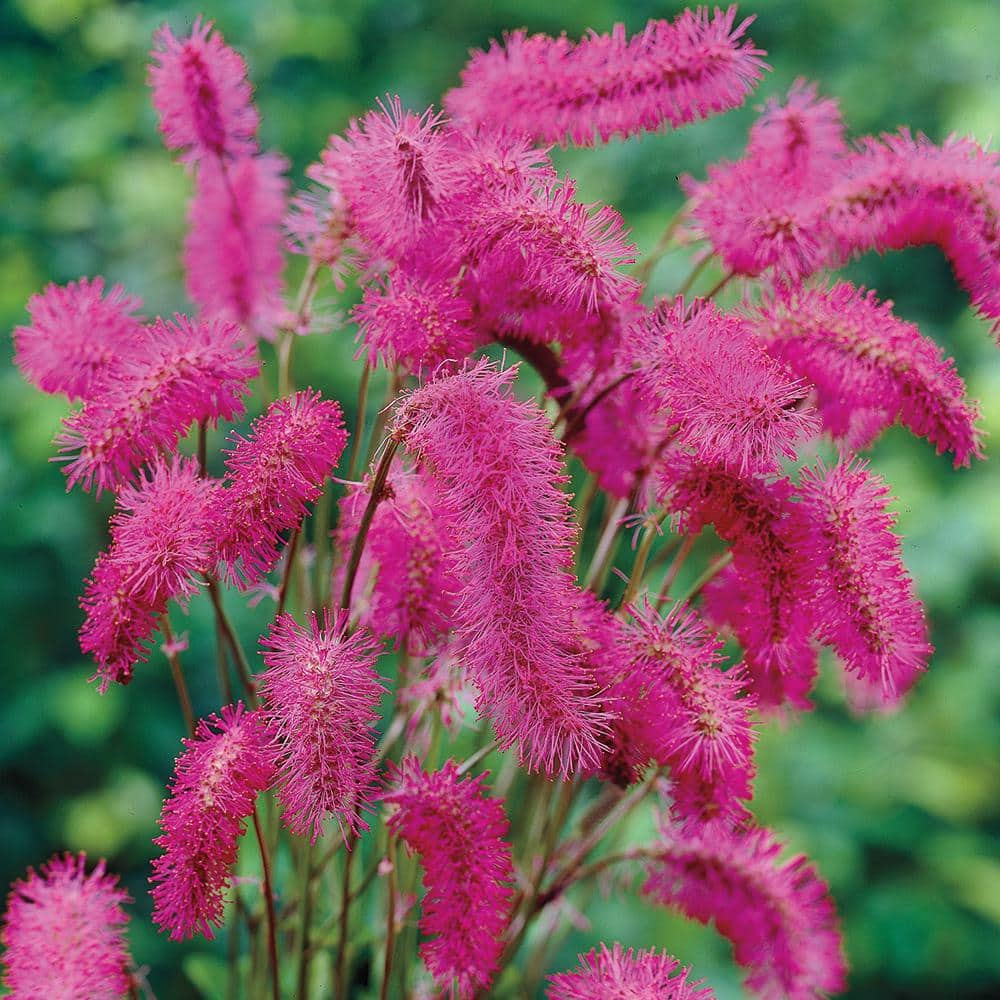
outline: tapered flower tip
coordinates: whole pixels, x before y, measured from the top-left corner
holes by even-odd
[[[570,972],[549,976],[548,1000],[713,1000],[714,993],[700,981],[688,981],[691,969],[679,966],[679,962],[665,951],[626,949],[617,942],[610,949],[602,943],[599,949],[580,956],[578,967]]]
[[[15,998],[118,1000],[128,992],[131,983],[129,955],[123,927],[129,919],[122,906],[131,901],[127,893],[117,886],[118,877],[106,873],[103,859],[87,875],[85,854],[50,858],[38,874],[31,868],[24,879],[14,882],[9,896],[0,941],[5,946],[3,983]]]
[[[259,116],[252,102],[252,89],[247,79],[246,65],[241,56],[225,44],[220,34],[212,32],[213,25],[198,18],[194,22],[190,36],[179,40],[166,24],[155,34],[148,80],[153,89],[153,103],[160,116],[160,127],[168,148],[184,150],[184,160],[195,161],[207,155],[237,157],[255,152]]]

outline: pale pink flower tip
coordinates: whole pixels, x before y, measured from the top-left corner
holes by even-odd
[[[274,773],[272,738],[259,711],[247,713],[240,702],[200,721],[193,738],[182,740],[186,750],[177,758],[169,797],[164,803],[160,818],[161,834],[154,842],[164,853],[153,861],[152,894],[154,901],[153,921],[175,941],[201,933],[210,940],[223,921],[225,896],[237,856],[239,839],[246,832],[245,820],[253,811],[257,794],[270,786]]]
[[[160,115],[160,127],[169,148],[185,150],[184,159],[191,161],[199,160],[207,155],[235,157],[255,152],[259,116],[252,102],[252,89],[247,79],[247,67],[241,56],[225,44],[220,34],[212,32],[212,22],[204,22],[199,18],[194,22],[189,38],[177,39],[166,24],[155,33],[148,80],[153,89],[153,103]]]
[[[104,280],[100,277],[89,279],[85,277],[64,286],[48,285],[43,293],[32,296],[27,306],[31,321],[30,326],[19,326],[14,330],[15,362],[29,381],[47,393],[64,393],[70,400],[90,398],[100,387],[108,372],[120,359],[141,351],[145,337],[143,326],[133,312],[142,306],[140,299],[127,295],[121,285],[114,285],[104,297]]]
[[[846,970],[838,919],[828,888],[803,855],[779,862],[784,846],[762,827],[731,835],[717,829],[701,834],[686,834],[675,828],[665,826],[655,860],[651,861],[643,893],[662,905],[678,907],[686,916],[705,924],[713,920],[719,933],[731,941],[736,962],[747,970],[746,986],[763,1000],[811,1000],[844,990]]]
[[[379,646],[365,627],[349,633],[346,611],[334,616],[326,610],[321,624],[315,613],[308,615],[308,628],[301,628],[288,613],[280,615],[271,626],[270,634],[261,638],[267,670],[260,676],[265,715],[274,733],[277,774],[277,796],[282,805],[284,825],[294,833],[315,840],[324,834],[324,820],[332,813],[344,836],[369,828],[361,814],[370,804],[376,781],[374,723],[379,719],[378,704],[384,689],[374,668]]]
[[[603,942],[598,949],[579,957],[579,967],[570,972],[549,976],[548,1000],[713,1000],[714,993],[700,981],[689,982],[690,968],[679,966],[679,962],[665,951],[624,949],[617,941],[610,950]]]
[[[503,46],[493,41],[489,52],[477,52],[462,72],[462,86],[448,93],[444,106],[461,124],[511,128],[543,141],[589,145],[660,128],[668,124],[674,127],[741,105],[762,74],[764,53],[743,37],[753,17],[736,24],[736,6],[725,10],[701,8],[683,11],[674,21],[650,20],[642,32],[628,38],[623,24],[617,24],[609,35],[592,32],[579,42],[516,31],[505,37]]]
[[[501,801],[489,797],[483,783],[485,776],[459,778],[456,762],[449,760],[439,771],[425,773],[413,755],[406,757],[390,776],[393,787],[382,799],[397,808],[388,818],[389,829],[422,857],[425,893],[420,929],[427,938],[421,946],[421,956],[440,987],[459,1000],[468,1000],[491,984],[502,949],[502,937],[510,917],[512,865],[510,844],[504,839],[509,828]]]
[[[131,901],[127,893],[117,885],[118,877],[106,873],[103,859],[87,875],[85,854],[54,856],[42,866],[40,874],[29,868],[25,878],[14,883],[9,896],[0,939],[5,949],[3,982],[15,998],[51,998],[55,1000],[117,1000],[128,993],[132,980],[128,970],[131,962],[123,928],[129,918],[122,906]]]

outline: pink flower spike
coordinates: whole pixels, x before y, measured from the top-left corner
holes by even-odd
[[[27,305],[31,326],[18,326],[13,332],[16,363],[27,380],[47,393],[63,393],[71,400],[90,398],[103,384],[108,374],[121,359],[141,355],[145,347],[146,334],[139,318],[132,314],[142,305],[140,299],[127,295],[121,285],[114,285],[104,298],[104,280],[100,277],[84,278],[64,286],[48,285],[43,293],[32,296]]]
[[[762,75],[764,53],[743,37],[753,17],[736,24],[736,7],[724,11],[699,8],[682,12],[674,21],[650,20],[643,31],[628,39],[623,24],[616,24],[609,36],[594,33],[577,43],[518,31],[506,36],[502,46],[494,41],[488,52],[476,52],[462,73],[462,85],[446,94],[445,107],[464,126],[506,127],[543,141],[587,145],[671,126],[675,127],[739,106]]]
[[[228,453],[226,487],[220,498],[218,553],[230,581],[245,590],[261,581],[280,556],[281,533],[297,527],[311,503],[318,499],[328,476],[335,470],[348,439],[339,403],[320,399],[320,394],[309,389],[273,402],[265,414],[256,420],[247,439],[235,432],[230,439],[234,446]]]
[[[277,796],[283,807],[283,824],[297,836],[310,836],[312,842],[324,835],[324,820],[332,813],[346,841],[348,831],[357,834],[369,828],[361,813],[369,808],[376,780],[374,723],[379,719],[378,704],[384,689],[374,668],[379,646],[366,628],[347,633],[347,612],[339,612],[335,620],[327,609],[321,625],[315,613],[308,615],[308,630],[299,626],[289,614],[281,614],[271,626],[270,634],[261,638],[266,668],[260,680],[265,716],[274,734],[277,772]]]
[[[257,794],[270,786],[274,773],[271,735],[258,711],[247,713],[240,702],[200,721],[193,738],[183,740],[185,751],[176,759],[174,776],[160,816],[161,835],[153,842],[164,850],[153,862],[152,887],[154,922],[176,942],[200,933],[210,940],[223,920],[225,892],[230,883],[231,870],[237,858],[239,838],[246,832],[245,818],[252,814]]]
[[[884,481],[869,472],[864,461],[854,461],[827,468],[821,465],[803,470],[800,487],[803,506],[816,525],[812,551],[806,554],[814,573],[810,592],[817,623],[818,638],[833,646],[846,665],[885,707],[897,703],[918,678],[933,650],[928,640],[925,614],[901,559],[899,538],[891,531],[896,518],[887,510],[892,497]]]
[[[189,37],[179,41],[165,24],[155,34],[148,80],[153,89],[153,103],[160,116],[160,127],[168,148],[183,150],[183,159],[191,162],[209,157],[236,157],[255,153],[259,116],[252,102],[252,89],[247,79],[247,67],[241,56],[225,44],[220,34],[212,32],[212,22],[203,22],[199,16],[194,23]]]
[[[845,989],[846,966],[836,912],[827,886],[802,854],[780,863],[778,859],[784,846],[762,827],[730,835],[716,829],[704,834],[688,833],[669,826],[663,829],[656,859],[651,862],[643,893],[662,905],[673,906],[700,923],[714,922],[719,933],[731,941],[736,962],[747,970],[746,987],[764,1000],[810,1000]]]
[[[12,884],[0,936],[5,951],[3,984],[10,989],[12,998],[91,998],[95,1000],[118,1000],[128,992],[133,980],[128,970],[131,964],[124,927],[129,918],[123,907],[132,900],[118,885],[118,877],[106,873],[103,859],[87,875],[85,854],[55,856],[43,865],[39,874],[29,867],[26,877]]]
[[[480,990],[490,987],[502,949],[502,937],[510,918],[513,870],[510,844],[504,839],[509,828],[501,800],[490,798],[483,783],[485,776],[459,778],[456,762],[449,760],[439,771],[424,773],[417,759],[410,754],[391,773],[392,790],[383,795],[383,801],[397,808],[388,818],[388,829],[421,856],[425,893],[419,931],[427,938],[420,946],[421,955],[439,987],[457,1000],[470,1000]]]
[[[548,1000],[669,1000],[714,1000],[714,993],[700,981],[689,983],[690,968],[679,966],[679,962],[665,951],[626,949],[616,942],[610,950],[603,942],[599,949],[579,957],[579,967],[570,972],[549,976]]]

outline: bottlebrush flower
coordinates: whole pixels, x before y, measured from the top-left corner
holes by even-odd
[[[87,875],[85,855],[68,855],[51,857],[38,874],[30,867],[25,878],[14,882],[9,895],[0,940],[5,949],[3,984],[11,990],[11,997],[92,998],[96,1000],[117,1000],[128,992],[133,981],[128,970],[131,963],[124,928],[129,918],[123,907],[132,900],[118,885],[118,877],[106,873],[103,859]]]
[[[393,787],[382,800],[397,807],[387,820],[389,830],[421,856],[425,893],[419,931],[427,938],[420,947],[422,957],[438,986],[461,1000],[468,1000],[491,984],[502,949],[502,937],[510,917],[513,870],[510,844],[504,839],[509,828],[501,800],[490,798],[483,784],[485,776],[459,778],[456,762],[449,760],[438,772],[423,772],[417,759],[408,755],[390,776]]]
[[[268,154],[231,161],[208,159],[199,166],[196,181],[196,192],[188,213],[189,230],[185,241],[184,256],[188,293],[206,315],[230,319],[271,340],[281,307],[283,256],[283,222],[285,211],[287,161],[278,155]]]
[[[833,468],[818,467],[803,469],[800,483],[801,503],[816,524],[811,552],[804,553],[814,569],[810,591],[817,621],[817,633],[822,642],[832,644],[844,663],[886,706],[897,702],[915,682],[931,653],[923,610],[900,558],[900,539],[891,531],[896,519],[887,509],[892,496],[883,481],[869,472],[864,461],[844,462]]]
[[[212,33],[212,23],[196,18],[189,37],[179,41],[165,24],[155,35],[148,77],[153,90],[153,103],[160,116],[160,127],[168,148],[184,150],[183,159],[192,162],[210,156],[236,157],[251,154],[256,150],[256,133],[260,118],[252,102],[252,89],[247,79],[247,70],[243,58],[224,43],[221,35]]]
[[[380,636],[390,636],[414,657],[434,653],[451,628],[459,588],[450,554],[454,547],[443,508],[432,479],[422,471],[401,471],[393,473],[387,483],[386,496],[375,510],[358,570],[358,584],[370,581],[369,592],[359,585],[354,592],[354,605],[361,621]],[[350,490],[341,502],[341,514],[337,530],[338,543],[345,554],[351,550],[372,486],[367,482]]]
[[[296,528],[307,512],[306,506],[319,498],[327,478],[336,467],[348,439],[339,403],[320,399],[320,393],[307,390],[273,402],[265,414],[254,422],[249,439],[234,432],[230,439],[234,446],[228,453],[226,486],[220,501],[218,553],[230,581],[245,590],[261,580],[279,558],[282,532]]]
[[[746,987],[766,1000],[808,1000],[844,989],[846,969],[836,913],[826,885],[802,854],[779,864],[783,845],[762,827],[740,834],[717,831],[686,834],[670,826],[663,829],[655,860],[651,862],[643,893],[662,905],[678,907],[686,916],[706,924],[713,920],[719,932],[733,943],[735,962],[747,969]]]
[[[404,372],[420,373],[432,370],[445,360],[462,361],[470,354],[478,338],[472,325],[469,304],[450,283],[421,280],[397,268],[383,284],[371,284],[366,287],[363,301],[353,312],[353,318],[360,325],[359,333],[373,356],[388,368],[399,366]]]
[[[114,285],[105,298],[103,277],[84,278],[64,286],[49,284],[41,294],[33,295],[27,305],[31,326],[19,326],[14,330],[15,362],[27,380],[47,393],[63,393],[71,400],[90,398],[103,383],[109,370],[123,357],[134,357],[145,349],[145,332],[140,319],[133,314],[142,304],[139,299],[126,294],[121,285]]]
[[[268,635],[261,638],[266,669],[260,680],[265,716],[274,734],[277,774],[277,796],[282,805],[284,825],[298,836],[310,836],[313,842],[324,834],[324,819],[332,813],[346,839],[345,828],[356,834],[369,828],[361,813],[369,807],[376,780],[374,723],[379,719],[378,704],[384,690],[374,667],[379,648],[367,628],[348,633],[347,611],[339,612],[335,620],[327,608],[321,625],[315,613],[308,615],[308,630],[299,626],[288,613],[277,616]]]
[[[570,972],[549,976],[548,1000],[659,1000],[713,1000],[714,993],[700,982],[689,982],[690,967],[679,967],[678,961],[666,952],[657,953],[654,949],[635,951],[631,948],[625,949],[616,942],[610,950],[605,944],[585,955],[579,955],[579,967]]]
[[[848,282],[840,282],[830,288],[816,287],[766,299],[751,320],[770,354],[815,387],[818,412],[826,430],[855,449],[867,446],[879,432],[896,420],[936,446],[938,453],[951,450],[956,467],[970,464],[970,457],[982,457],[979,429],[974,424],[979,415],[977,404],[966,399],[965,387],[953,364],[932,340],[922,336],[916,326],[893,316],[891,300],[880,304],[874,294],[855,287]]]
[[[159,822],[163,833],[153,842],[164,850],[153,862],[152,893],[154,901],[153,921],[174,940],[182,940],[200,933],[210,940],[223,920],[224,898],[238,854],[238,842],[246,830],[245,818],[252,814],[257,794],[270,786],[274,773],[272,738],[258,711],[247,713],[240,702],[199,721],[194,737],[182,741],[186,750],[177,758],[169,797],[164,803]]]
[[[570,571],[574,530],[569,519],[568,499],[558,485],[565,481],[560,452],[542,411],[532,404],[517,402],[509,393],[516,370],[497,371],[484,362],[459,373],[434,380],[411,394],[398,409],[392,434],[426,464],[437,485],[457,546],[452,570],[463,585],[454,617],[455,631],[465,647],[464,660],[479,691],[477,709],[492,719],[502,747],[519,741],[521,761],[531,770],[566,773],[597,764],[605,724],[577,659],[565,647],[578,600]]]
[[[640,380],[654,399],[669,410],[672,421],[677,423],[676,443],[691,448],[701,462],[719,465],[743,475],[778,471],[780,458],[795,458],[797,442],[813,435],[819,426],[812,412],[801,408],[806,388],[764,352],[744,319],[718,311],[713,304],[697,300],[688,307],[680,297],[669,305],[663,304],[636,330],[636,353],[644,369]]]
[[[743,37],[753,17],[735,24],[736,6],[710,15],[706,7],[682,12],[674,21],[650,20],[643,31],[628,39],[623,25],[617,24],[609,36],[593,33],[578,43],[518,31],[506,36],[503,46],[494,41],[488,52],[477,52],[462,72],[462,86],[447,93],[445,108],[460,123],[521,131],[542,141],[592,145],[618,135],[624,137],[661,128],[668,123],[674,127],[741,105],[762,74],[764,53]]]
[[[65,420],[63,432],[57,437],[69,489],[78,481],[88,492],[96,483],[97,491],[115,489],[133,476],[135,471],[162,451],[171,452],[193,422],[232,419],[243,411],[242,397],[249,393],[248,383],[259,371],[254,348],[243,343],[238,325],[220,320],[196,323],[178,313],[172,322],[159,319],[148,329],[148,348],[141,358],[124,358],[102,386],[101,393]]]

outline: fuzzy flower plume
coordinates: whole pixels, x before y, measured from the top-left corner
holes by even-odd
[[[388,820],[388,829],[421,856],[425,892],[420,930],[426,938],[419,951],[439,987],[458,1000],[470,1000],[479,990],[487,989],[496,971],[502,947],[502,937],[510,917],[512,865],[510,844],[504,839],[509,826],[500,800],[490,798],[483,784],[484,776],[460,778],[455,762],[450,760],[439,771],[424,773],[416,758],[408,755],[390,777],[393,786],[382,800],[397,807]]]
[[[155,35],[149,70],[149,82],[153,89],[153,103],[160,116],[160,127],[168,148],[183,150],[183,160],[194,162],[209,157],[237,157],[256,152],[256,133],[260,118],[252,102],[252,89],[247,79],[247,68],[241,56],[225,44],[221,36],[212,32],[212,22],[194,21],[190,36],[179,41],[165,24]]]
[[[846,967],[836,912],[826,885],[803,855],[779,862],[783,847],[766,829],[756,828],[744,833],[684,833],[672,827],[665,827],[642,892],[662,905],[676,907],[687,916],[705,924],[714,921],[719,933],[731,941],[736,962],[747,970],[746,987],[764,1000],[810,1000],[840,991],[845,987]]]
[[[324,818],[333,814],[343,834],[369,829],[361,813],[369,806],[376,780],[374,723],[379,719],[378,705],[383,689],[375,669],[377,643],[364,627],[348,634],[346,611],[335,617],[327,609],[321,624],[314,612],[309,615],[308,629],[300,627],[289,614],[281,614],[271,626],[270,634],[261,639],[266,669],[260,680],[265,714],[275,736],[278,798],[282,805],[284,825],[298,836],[310,836],[313,842],[324,834]]]
[[[502,746],[519,742],[522,762],[531,770],[566,773],[598,763],[604,723],[578,659],[566,647],[578,599],[570,569],[574,531],[569,517],[568,498],[559,486],[565,479],[560,453],[543,412],[533,404],[518,402],[510,393],[516,370],[498,371],[485,362],[453,375],[439,378],[418,389],[399,407],[393,433],[428,467],[435,480],[457,544],[453,570],[462,587],[454,618],[456,632],[464,644],[464,660],[479,691],[477,709],[491,718]]]
[[[249,393],[249,383],[260,371],[254,348],[243,343],[239,326],[221,319],[196,323],[178,313],[172,322],[159,319],[147,329],[147,343],[140,357],[121,359],[101,387],[101,393],[64,421],[64,429],[57,438],[69,489],[79,481],[85,490],[117,489],[162,451],[171,452],[193,423],[202,421],[214,425],[219,419],[230,420],[243,413],[243,397]]]
[[[689,982],[690,968],[680,967],[678,961],[666,952],[626,949],[616,942],[610,950],[603,942],[599,949],[579,957],[579,967],[573,971],[550,976],[547,994],[549,1000],[714,1000],[714,993],[700,981]]]
[[[356,586],[353,599],[362,621],[377,634],[392,638],[414,656],[428,655],[438,650],[451,628],[456,599],[461,587],[449,555],[453,548],[445,513],[433,480],[423,471],[398,471],[389,476],[383,501],[376,507],[358,569],[358,583],[368,582],[368,586]],[[370,482],[351,489],[342,501],[337,536],[342,551],[349,553],[370,495]]]
[[[234,447],[228,452],[226,486],[220,505],[219,559],[224,563],[229,581],[244,589],[260,582],[279,559],[283,533],[295,529],[307,512],[307,505],[318,499],[328,476],[335,470],[348,439],[339,403],[320,399],[320,393],[307,390],[275,401],[253,426],[248,439],[235,432],[231,437]]]
[[[884,481],[870,473],[863,461],[854,461],[831,467],[804,468],[800,485],[802,503],[817,526],[809,559],[815,570],[810,590],[816,613],[818,638],[834,647],[845,665],[884,706],[895,704],[915,682],[931,654],[923,608],[913,591],[913,584],[901,560],[899,537],[891,531],[896,519],[887,509],[892,497]]]
[[[972,457],[982,458],[981,435],[976,423],[979,408],[965,397],[965,386],[951,359],[946,359],[935,342],[921,335],[916,326],[893,315],[891,300],[880,304],[874,294],[842,281],[830,288],[815,287],[769,298],[752,319],[769,353],[815,388],[817,408],[825,429],[853,448],[863,448],[897,419],[914,433],[928,439],[940,452],[951,451],[956,467],[969,464]]]
[[[652,397],[668,411],[677,425],[676,444],[691,448],[700,461],[729,468],[741,475],[777,472],[782,458],[795,458],[797,443],[814,435],[819,426],[812,411],[801,408],[807,389],[764,351],[744,319],[719,311],[713,304],[697,300],[687,307],[681,297],[661,306],[638,328],[639,352],[644,370],[641,379]]]
[[[85,854],[55,856],[42,866],[40,874],[29,868],[26,877],[14,883],[9,894],[0,940],[4,947],[3,961],[5,968],[3,983],[15,998],[50,998],[54,1000],[117,1000],[127,994],[133,981],[128,970],[131,963],[123,927],[129,919],[123,907],[132,900],[118,885],[118,877],[106,873],[103,859],[87,875]]]
[[[214,547],[217,483],[200,476],[197,461],[174,458],[171,463],[161,460],[140,477],[138,485],[122,487],[116,498],[116,509],[111,521],[111,545],[97,560],[80,602],[87,616],[80,630],[80,649],[94,658],[102,692],[110,682],[129,683],[136,663],[145,661],[148,654],[145,644],[156,630],[158,619],[171,599],[184,600],[197,590],[197,577],[212,566]]]
[[[274,773],[272,738],[258,711],[247,713],[239,703],[224,707],[219,715],[200,720],[193,738],[183,740],[185,750],[176,760],[174,776],[159,821],[163,833],[153,842],[164,850],[153,862],[152,889],[154,922],[174,940],[183,940],[200,933],[210,940],[223,922],[225,895],[237,857],[239,839],[246,831],[245,819],[252,814],[257,794],[270,786]]]
[[[15,362],[27,380],[47,393],[63,393],[71,400],[86,400],[92,397],[121,359],[140,355],[145,346],[145,330],[134,311],[141,307],[140,299],[127,295],[121,285],[114,285],[105,296],[103,278],[84,278],[64,286],[48,285],[43,293],[32,296],[27,306],[31,322],[29,326],[19,326],[14,330]]]
[[[575,44],[563,36],[556,38],[517,31],[507,35],[502,45],[494,41],[487,52],[476,52],[462,73],[462,85],[445,96],[445,108],[459,123],[468,126],[506,127],[530,135],[540,142],[588,145],[659,129],[668,124],[674,128],[741,105],[766,68],[762,52],[743,36],[753,17],[736,24],[736,6],[725,11],[702,8],[682,12],[674,21],[650,20],[643,31],[628,39],[623,24],[617,24],[610,34],[592,34]]]
[[[281,157],[270,153],[229,162],[210,158],[200,165],[196,181],[196,192],[188,212],[189,229],[183,249],[188,293],[206,315],[229,319],[271,339],[281,308],[285,201],[288,182],[283,175],[289,164]]]

